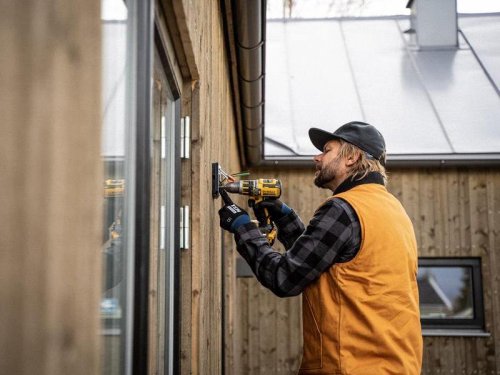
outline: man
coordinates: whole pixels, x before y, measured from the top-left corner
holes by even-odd
[[[262,202],[256,210],[267,208],[278,229],[278,238],[286,248],[284,255],[274,251],[244,210],[237,206],[226,205],[219,211],[222,227],[234,233],[238,251],[248,263],[260,282],[280,297],[303,295],[303,331],[304,345],[300,374],[354,374],[367,375],[390,374],[421,374],[422,341],[416,277],[417,271],[417,250],[415,236],[411,222],[399,201],[386,190],[385,155],[385,141],[376,128],[363,122],[349,122],[332,133],[315,128],[309,129],[309,136],[314,146],[322,152],[314,158],[316,169],[314,182],[318,187],[329,189],[334,193],[316,211],[306,229],[295,212],[279,200]]]

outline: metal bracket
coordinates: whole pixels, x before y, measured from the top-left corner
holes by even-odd
[[[231,175],[222,169],[218,162],[214,162],[216,163],[212,163],[212,195],[213,199],[219,198],[220,192],[220,187],[226,184],[224,183],[235,181],[234,177],[237,176],[248,175],[248,172],[242,172],[235,174]]]
[[[181,118],[181,127],[180,131],[181,135],[180,146],[180,154],[181,158],[185,159],[189,159],[190,157],[191,141],[191,131],[190,118],[191,117],[187,116],[183,118]]]
[[[180,249],[189,249],[190,245],[190,206],[181,206],[180,209]]]
[[[212,195],[213,199],[215,199],[219,197],[219,188],[221,179],[219,163],[215,162],[216,163],[212,163]]]

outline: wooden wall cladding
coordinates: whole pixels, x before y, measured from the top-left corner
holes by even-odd
[[[0,161],[0,373],[5,374],[78,374],[97,374],[100,370],[100,321],[99,310],[101,286],[102,191],[101,128],[101,47],[100,0],[75,3],[50,1],[2,2],[0,17],[1,82]]]
[[[391,172],[389,190],[403,203],[415,227],[420,256],[437,257],[480,257],[482,273],[486,331],[491,333],[491,337],[424,337],[424,366],[422,372],[427,374],[442,373],[463,373],[496,374],[500,369],[500,302],[499,298],[500,278],[500,238],[499,234],[500,218],[500,174],[499,170],[447,169],[445,170],[418,170],[395,171]]]
[[[480,374],[497,374],[500,368],[500,174],[498,170],[455,169],[399,169],[390,171],[388,188],[404,205],[414,225],[419,248],[419,256],[436,257],[481,257],[486,331],[491,333],[491,337],[424,337],[424,363],[422,373],[427,374],[475,373]],[[255,278],[237,280],[237,299],[238,313],[235,317],[235,336],[240,339],[236,344],[236,353],[239,357],[234,374],[294,374],[299,367],[301,353],[301,321],[300,298],[280,299],[259,285]],[[282,179],[284,187],[283,200],[297,211],[306,224],[315,209],[330,193],[313,187],[313,170],[278,170],[264,169],[252,171],[252,178],[263,177],[274,177]]]
[[[222,201],[212,199],[211,175],[213,162],[219,162],[228,173],[240,171],[229,69],[223,31],[222,15],[219,1],[163,0],[166,12],[171,11],[166,17],[175,17],[179,34],[177,40],[182,45],[184,58],[191,76],[183,82],[181,116],[190,116],[192,129],[192,150],[190,160],[182,160],[182,181],[181,204],[191,206],[191,248],[181,252],[180,292],[181,310],[181,349],[180,368],[182,374],[216,374],[224,372],[223,365],[232,361],[232,315],[234,292],[233,252],[228,244],[232,241],[231,236],[223,233],[219,226],[218,212]],[[224,362],[224,352],[227,356],[229,362]]]

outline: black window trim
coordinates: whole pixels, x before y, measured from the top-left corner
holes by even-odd
[[[481,258],[477,257],[419,257],[419,267],[423,266],[444,267],[467,267],[471,268],[474,318],[470,319],[435,319],[421,318],[422,330],[430,335],[436,335],[440,333],[446,334],[449,331],[455,331],[456,335],[469,336],[468,331],[473,331],[481,335],[485,333],[484,307],[482,281],[481,264]]]
[[[133,2],[134,8],[128,11],[135,12],[136,16],[133,39],[136,56],[135,67],[136,80],[135,97],[136,112],[135,165],[135,192],[136,196],[135,209],[135,243],[134,276],[133,307],[132,365],[132,374],[148,374],[148,343],[149,313],[148,304],[150,267],[149,263],[150,231],[150,176],[151,172],[150,151],[150,123],[152,96],[152,79],[153,23],[154,1],[150,0]]]

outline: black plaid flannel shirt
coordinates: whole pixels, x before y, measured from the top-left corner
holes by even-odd
[[[361,230],[359,220],[353,208],[346,202],[339,198],[334,198],[323,205],[316,211],[306,229],[297,214],[293,211],[275,223],[278,228],[278,239],[285,245],[286,252],[282,254],[272,249],[255,224],[249,223],[241,226],[236,232],[235,238],[238,252],[245,259],[260,282],[278,296],[285,297],[298,295],[324,272],[336,263],[346,262],[354,258],[359,250],[361,242]],[[363,179],[356,181],[346,181],[337,188],[335,193],[346,191],[355,186],[366,183],[374,183],[383,184],[383,177],[377,173],[371,173]]]

